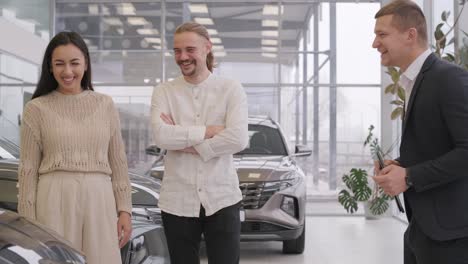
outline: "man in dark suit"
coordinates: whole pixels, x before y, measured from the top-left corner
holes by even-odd
[[[404,235],[404,264],[428,264],[432,263],[447,264],[468,263],[468,72],[457,66],[440,59],[428,49],[426,22],[424,15],[416,3],[408,0],[396,0],[381,8],[376,15],[375,38],[373,45],[381,54],[381,65],[399,67],[403,73],[399,81],[406,91],[407,99],[400,149],[400,158],[386,161],[387,166],[374,177],[375,182],[389,195],[395,196],[403,192],[409,225]]]

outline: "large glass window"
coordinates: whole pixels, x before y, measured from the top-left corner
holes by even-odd
[[[353,147],[342,147],[340,142],[350,142],[349,145],[361,143],[369,123],[379,124],[380,120],[379,97],[380,69],[377,52],[372,49],[374,14],[381,5],[374,3],[320,3],[305,1],[280,2],[274,1],[167,1],[100,1],[71,3],[72,1],[58,0],[56,4],[56,31],[71,30],[79,32],[86,40],[90,48],[93,66],[93,74],[96,90],[111,95],[117,104],[121,115],[122,132],[125,142],[130,166],[137,167],[149,164],[143,149],[151,140],[149,121],[150,98],[153,88],[161,82],[175,78],[181,74],[172,55],[174,32],[177,26],[185,21],[194,20],[206,26],[210,33],[217,66],[213,72],[242,82],[248,97],[250,115],[267,115],[280,122],[291,145],[302,143],[309,145],[319,144],[315,154],[304,160],[309,163],[315,163],[321,174],[306,170],[312,187],[321,184],[329,189],[328,180],[341,175],[328,175],[330,130],[330,120],[337,120],[337,155],[351,155],[356,152],[363,153]],[[336,41],[336,65],[331,65],[331,49]],[[331,118],[330,101],[336,101],[337,114]],[[337,166],[353,165],[334,156],[338,162]],[[373,105],[372,115],[366,115],[367,105]],[[337,31],[330,31],[330,27],[336,21]],[[336,98],[330,93],[330,89],[337,89]],[[330,12],[336,8],[336,16],[331,17]],[[362,124],[365,129],[357,129]],[[331,79],[337,83],[330,84]],[[324,182],[318,181],[321,176]]]

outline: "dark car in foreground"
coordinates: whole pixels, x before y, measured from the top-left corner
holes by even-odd
[[[129,173],[132,189],[132,202],[133,206],[132,219],[133,230],[131,240],[121,250],[122,264],[166,264],[170,263],[166,240],[160,218],[160,211],[156,206],[159,199],[158,191],[160,186],[159,182],[152,178],[139,175],[135,173]],[[13,154],[6,159],[7,155],[3,154],[3,159],[0,154],[0,212],[8,210],[17,212],[17,201],[18,163],[17,156]],[[27,245],[32,245],[27,241],[27,236],[34,236],[35,230],[28,228],[33,225],[41,226],[34,221],[30,221],[20,216],[15,228],[23,231],[23,237],[20,236],[17,240],[12,240],[12,236],[4,236],[4,232],[0,230],[0,250],[16,243],[23,241]],[[9,263],[21,264],[24,263],[54,264],[69,263],[85,263],[83,262],[73,262],[74,260],[70,258],[62,262],[43,262],[31,261],[27,258],[19,259],[9,253],[10,258],[3,261],[0,254],[0,264]],[[62,239],[58,238],[54,240],[58,235],[51,234],[49,244],[60,243]],[[44,229],[40,232],[48,233],[47,229]],[[7,147],[2,147],[3,151],[6,152]],[[3,142],[0,139],[0,148]]]
[[[306,177],[304,173],[294,159],[299,156],[306,156],[311,155],[312,151],[304,146],[296,145],[294,153],[291,153],[283,133],[278,123],[267,117],[250,117],[248,126],[249,134],[249,144],[244,150],[234,155],[234,160],[239,178],[239,186],[243,195],[242,205],[245,212],[245,221],[242,222],[241,237],[243,241],[255,240],[274,241],[283,241],[283,253],[301,254],[304,250],[305,242]],[[155,178],[162,179],[164,172],[163,158],[158,158],[155,163],[150,174]],[[161,156],[165,153],[155,146],[151,146],[146,149],[148,154]]]
[[[12,211],[0,209],[0,264],[23,264],[34,263],[63,264],[67,263],[74,264],[85,264],[85,259],[82,253],[73,248],[68,242],[53,231],[36,222],[20,216]]]

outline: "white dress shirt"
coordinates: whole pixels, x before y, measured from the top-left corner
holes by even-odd
[[[153,139],[158,147],[168,150],[164,160],[165,168],[160,197],[159,206],[162,211],[179,216],[190,217],[199,217],[200,205],[204,206],[207,217],[221,209],[239,202],[242,198],[237,174],[233,161],[233,154],[242,150],[246,147],[248,140],[248,112],[246,95],[240,83],[210,73],[208,78],[198,85],[191,84],[185,81],[182,76],[172,81],[164,83],[155,88],[152,98],[151,115],[153,134]],[[210,139],[204,139],[205,130],[208,125],[221,125],[226,127],[223,131]],[[176,125],[166,125],[160,117],[162,112],[171,116]],[[177,151],[189,147],[194,147],[199,154],[193,154]]]
[[[413,87],[415,83],[415,81],[424,63],[427,58],[432,52],[428,49],[422,53],[415,59],[401,76],[400,79],[400,84],[405,90],[405,111],[407,108],[408,104]]]

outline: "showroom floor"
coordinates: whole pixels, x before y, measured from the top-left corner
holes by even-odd
[[[284,255],[281,253],[282,245],[278,242],[247,242],[241,243],[241,264],[272,264],[276,263],[287,264],[334,264],[349,263],[372,264],[399,264],[403,263],[403,233],[407,225],[393,218],[389,217],[376,220],[367,220],[363,217],[325,217],[307,216],[306,247],[304,254],[300,255]],[[206,264],[206,257],[204,257],[201,263]]]

